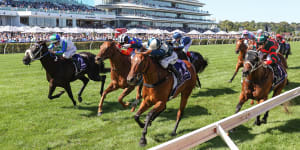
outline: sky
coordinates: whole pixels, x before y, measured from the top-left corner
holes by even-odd
[[[277,22],[285,21],[289,23],[293,22],[300,23],[300,0],[198,0],[206,4],[203,8],[203,10],[207,10],[211,14],[211,18],[216,20],[217,22],[225,20],[229,20],[235,22],[251,21],[253,20],[256,22],[274,22],[279,23]]]

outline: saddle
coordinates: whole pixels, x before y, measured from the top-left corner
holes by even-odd
[[[174,79],[173,87],[169,97],[169,99],[172,99],[178,88],[186,81],[190,79],[191,79],[191,74],[188,70],[186,65],[182,60],[178,59],[176,63],[173,65],[176,69],[181,75],[182,79],[178,80],[182,82],[178,82],[178,81],[174,73],[172,71],[172,75]]]

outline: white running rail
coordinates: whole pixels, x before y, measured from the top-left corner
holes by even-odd
[[[179,150],[188,149],[192,148],[213,138],[220,135],[226,143],[230,149],[234,150],[238,150],[238,148],[230,138],[226,132],[240,125],[254,117],[263,113],[275,107],[296,97],[300,96],[300,86],[294,89],[286,92],[270,99],[262,103],[245,110],[216,122],[194,131],[177,138],[164,143],[154,147],[149,150]]]

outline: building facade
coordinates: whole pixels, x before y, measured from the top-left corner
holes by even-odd
[[[96,8],[102,9],[108,12],[112,12],[116,14],[116,21],[112,24],[116,27],[121,27],[130,28],[134,27],[149,28],[157,28],[168,29],[177,28],[185,30],[189,30],[193,29],[202,30],[209,29],[216,23],[208,18],[212,15],[209,12],[202,9],[205,4],[200,2],[197,0],[101,0],[96,2],[95,1]]]

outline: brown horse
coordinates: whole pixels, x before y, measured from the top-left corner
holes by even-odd
[[[140,142],[141,147],[147,144],[146,140],[147,128],[156,117],[162,112],[166,109],[166,104],[169,99],[173,84],[174,80],[172,74],[165,69],[162,68],[160,64],[155,61],[149,56],[143,53],[138,53],[131,59],[131,68],[127,78],[129,84],[135,84],[138,80],[142,73],[144,85],[143,90],[143,100],[135,116],[134,115],[135,120],[141,128],[144,128]],[[176,131],[189,97],[193,89],[196,84],[196,73],[194,68],[192,64],[185,60],[183,60],[191,74],[191,78],[181,85],[175,93],[174,96],[175,98],[181,92],[181,100],[180,107],[177,114],[176,124],[174,129],[171,135],[176,135]],[[154,105],[153,109],[149,112],[146,118],[145,124],[140,121],[140,115],[149,109],[149,108]]]
[[[253,40],[249,40],[248,42],[249,46],[249,49],[248,46],[243,42],[246,41],[242,38],[241,38],[236,41],[236,51],[235,49],[236,54],[240,54],[238,56],[238,60],[236,66],[235,71],[232,77],[228,82],[231,83],[237,74],[237,73],[242,66],[243,68],[243,64],[246,52],[252,47],[253,47],[252,45],[254,45],[254,41]],[[250,45],[251,44],[251,47]]]
[[[87,65],[87,70],[75,77],[75,67],[71,60],[59,59],[56,61],[56,57],[52,55],[49,51],[45,41],[41,41],[36,43],[26,51],[23,60],[24,65],[29,65],[32,61],[36,60],[40,60],[41,64],[45,68],[46,72],[47,79],[49,83],[49,91],[48,98],[51,100],[60,97],[65,91],[61,91],[60,93],[53,96],[53,94],[57,86],[64,88],[67,92],[69,97],[72,101],[74,106],[76,106],[76,103],[73,97],[72,91],[71,89],[70,82],[74,81],[78,79],[82,81],[83,85],[81,89],[78,94],[78,101],[81,103],[82,99],[81,95],[86,86],[90,79],[96,81],[102,81],[101,89],[99,94],[102,94],[105,81],[106,77],[105,75],[99,76],[99,72],[105,72],[104,63],[102,62],[98,64],[95,63],[95,55],[91,53],[85,52],[79,53],[83,58]],[[88,74],[89,79],[84,75]]]
[[[136,85],[129,85],[127,82],[127,76],[130,70],[131,63],[130,60],[130,56],[124,55],[120,52],[119,48],[116,47],[116,43],[113,41],[105,41],[101,46],[98,54],[96,57],[96,62],[100,61],[100,62],[106,59],[110,59],[111,69],[111,81],[108,87],[105,89],[103,94],[100,100],[98,110],[98,116],[102,116],[102,108],[104,100],[107,94],[120,88],[124,89],[122,93],[119,97],[118,100],[121,105],[125,108],[129,106],[130,104],[129,102],[125,103],[123,103],[123,98],[129,94],[130,92],[134,90],[135,86]],[[132,110],[133,112],[138,102],[141,98],[141,94],[142,85],[139,85],[137,89],[136,101],[133,104],[131,112]]]
[[[268,99],[268,95],[271,91],[273,88],[273,97],[279,95],[285,86],[287,82],[287,78],[286,78],[280,83],[274,87],[272,87],[273,81],[273,73],[271,68],[265,65],[264,64],[262,60],[261,60],[257,51],[249,50],[246,55],[244,64],[243,75],[246,78],[243,80],[242,89],[239,99],[239,102],[236,107],[236,113],[239,112],[243,104],[249,99],[254,99],[258,101],[260,103]],[[261,122],[260,118],[260,114],[256,119],[255,124],[259,125],[262,123],[267,123],[268,111],[267,111],[264,116]],[[280,63],[277,65],[281,65],[284,69],[285,70],[286,69],[283,64],[284,63]],[[288,111],[286,105],[284,110]],[[285,61],[284,59],[281,61]]]

